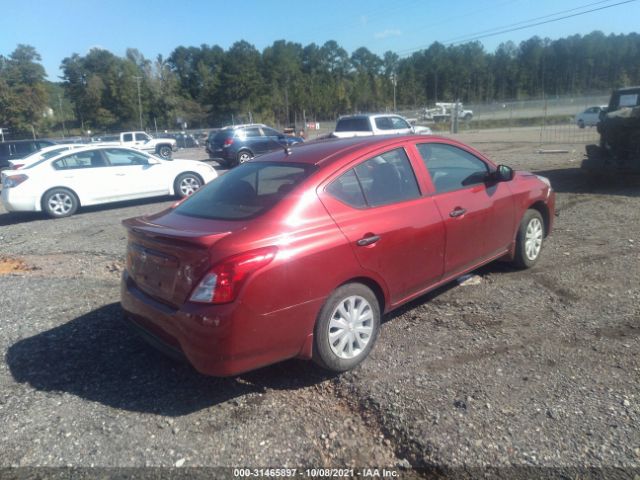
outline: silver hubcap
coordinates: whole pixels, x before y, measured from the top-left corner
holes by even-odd
[[[180,191],[184,196],[188,196],[192,194],[197,190],[198,190],[200,186],[200,182],[196,179],[192,177],[185,177],[180,183]]]
[[[69,194],[63,193],[57,193],[51,196],[48,200],[48,206],[51,211],[57,215],[62,215],[66,214],[72,210],[73,204],[73,200]]]
[[[543,228],[539,218],[532,218],[527,226],[525,238],[525,249],[526,255],[529,260],[535,260],[538,256],[541,249],[543,234]]]
[[[329,341],[330,347],[333,353],[340,358],[345,359],[350,359],[356,357],[361,354],[370,340],[373,332],[373,311],[371,306],[367,300],[360,296],[350,296],[341,301],[332,314],[329,324]]]
[[[239,163],[243,163],[249,160],[250,160],[251,156],[247,153],[242,153],[239,158]]]

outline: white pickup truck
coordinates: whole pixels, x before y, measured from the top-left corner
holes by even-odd
[[[422,120],[430,120],[437,123],[450,121],[453,113],[456,108],[456,103],[438,102],[433,109],[425,108],[422,115]],[[457,115],[459,120],[470,121],[473,116],[473,110],[464,110],[462,103],[457,103]]]
[[[108,136],[94,137],[91,142],[97,142],[103,145],[117,145],[135,148],[145,151],[149,153],[156,154],[165,159],[170,159],[173,151],[177,151],[176,139],[164,138],[156,139],[145,132],[141,131],[134,131],[132,132],[123,132],[118,135]]]

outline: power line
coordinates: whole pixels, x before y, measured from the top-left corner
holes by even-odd
[[[546,15],[506,25],[485,30],[471,34],[467,34],[444,41],[443,43],[448,44],[458,43],[460,41],[465,41],[466,38],[470,37],[472,38],[479,35],[492,32],[506,28],[509,28],[529,23],[534,21],[541,20],[563,14],[600,4],[610,2],[613,0],[601,0],[596,2],[595,2],[570,9],[561,11]]]
[[[533,27],[562,20],[602,10],[637,1],[638,0],[627,0],[600,7],[587,10],[569,15],[566,15],[548,20],[532,23],[528,23],[539,19],[546,18],[594,5],[604,3],[603,1],[588,4],[570,10],[557,12],[543,17],[538,17],[524,21],[519,22],[503,27],[496,27],[504,29],[495,32],[482,34],[494,30],[492,29],[476,33],[469,36],[464,42],[470,42],[497,35]],[[418,47],[401,51],[400,57],[405,57],[413,53],[428,47],[430,45],[423,45]],[[462,43],[462,41],[450,41],[445,44],[450,45],[458,43]],[[521,24],[527,23],[525,26]]]

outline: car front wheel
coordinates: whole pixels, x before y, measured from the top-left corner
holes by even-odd
[[[539,258],[544,237],[544,221],[539,211],[532,209],[526,211],[521,221],[516,239],[516,249],[514,263],[517,267],[524,268],[529,268],[535,265]]]
[[[47,192],[43,197],[42,202],[42,206],[47,215],[52,218],[61,218],[71,216],[77,211],[79,204],[78,200],[74,193],[67,189],[63,188],[56,188]]]
[[[192,195],[196,191],[203,185],[203,181],[198,175],[191,173],[185,173],[178,176],[175,181],[174,185],[174,189],[175,193],[179,198],[183,198]]]
[[[341,372],[354,368],[366,358],[372,349],[378,334],[380,323],[380,306],[375,294],[365,285],[358,283],[350,283],[342,286],[335,290],[327,300],[320,312],[314,331],[314,339],[313,360],[323,368],[336,372]]]
[[[171,147],[166,145],[163,145],[158,148],[158,154],[164,159],[170,159],[172,155],[172,151]]]

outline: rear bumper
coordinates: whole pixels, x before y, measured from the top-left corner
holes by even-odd
[[[3,206],[8,212],[29,211],[40,211],[39,205],[37,200],[33,195],[27,194],[21,194],[19,188],[3,188],[1,194],[1,198]]]
[[[215,376],[231,376],[297,356],[306,357],[302,350],[309,333],[303,328],[294,335],[282,334],[293,329],[285,327],[291,322],[296,322],[300,328],[300,315],[306,315],[320,307],[311,303],[291,308],[277,314],[259,314],[243,301],[222,305],[202,305],[188,302],[178,309],[173,309],[149,296],[138,288],[125,270],[121,284],[121,303],[125,316],[149,343],[174,358],[185,358],[195,369],[204,374]]]

